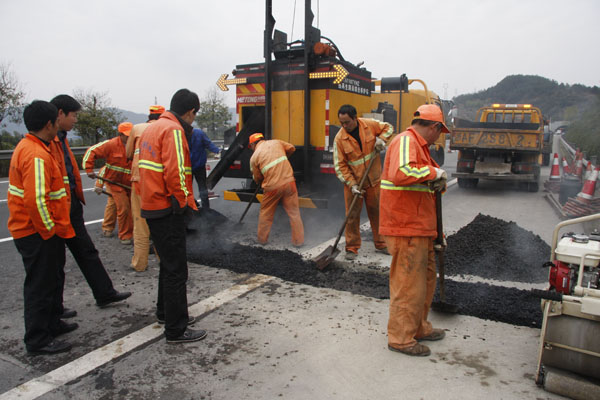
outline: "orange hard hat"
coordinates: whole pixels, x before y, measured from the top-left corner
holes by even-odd
[[[442,111],[440,107],[434,104],[426,104],[418,107],[414,114],[414,119],[420,119],[430,121],[439,122],[442,126],[442,132],[446,133],[450,132],[446,125],[445,125]]]
[[[165,108],[163,106],[159,105],[153,105],[149,107],[149,113],[152,114],[159,114],[159,115],[165,112]]]
[[[264,139],[264,135],[261,133],[255,133],[249,136],[249,146],[252,144]]]
[[[118,132],[124,134],[125,136],[129,136],[131,131],[133,127],[133,124],[130,122],[124,122],[118,125]]]

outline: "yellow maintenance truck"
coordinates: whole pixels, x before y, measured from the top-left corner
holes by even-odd
[[[267,12],[264,49],[265,61],[260,63],[236,65],[230,79],[228,74],[221,75],[216,84],[224,91],[235,85],[237,123],[235,133],[231,132],[232,141],[226,151],[207,179],[208,188],[213,188],[222,176],[228,177],[250,179],[249,160],[252,154],[247,148],[249,134],[263,132],[266,138],[283,140],[295,145],[296,151],[290,158],[297,180],[301,207],[327,207],[328,194],[340,191],[333,164],[333,145],[335,136],[340,128],[337,113],[340,106],[350,104],[355,105],[359,117],[375,118],[393,124],[395,132],[400,132],[410,125],[415,110],[422,104],[443,104],[438,96],[429,90],[423,81],[402,76],[375,80],[367,69],[344,59],[339,49],[331,40],[321,35],[320,30],[312,26],[313,16],[309,0],[305,2],[305,40],[288,43],[286,34],[274,29],[274,20],[271,14],[271,0],[267,0]],[[249,202],[253,197],[253,184],[248,180],[247,188],[224,192],[224,199]],[[432,153],[439,163],[443,163],[445,141],[443,137],[432,148]]]
[[[502,180],[508,180],[517,181],[520,187],[532,192],[538,192],[539,186],[540,166],[543,160],[544,138],[544,121],[540,109],[529,104],[494,104],[477,110],[478,122],[455,118],[450,140],[450,148],[459,150],[456,172],[452,175],[458,179],[458,185],[463,188],[472,188],[477,186],[479,179]]]

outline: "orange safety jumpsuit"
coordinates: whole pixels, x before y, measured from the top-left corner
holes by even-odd
[[[44,241],[56,235],[64,239],[73,238],[75,234],[70,222],[70,199],[64,183],[64,176],[58,163],[52,155],[49,147],[37,137],[28,133],[25,138],[20,141],[13,153],[10,164],[7,202],[9,210],[8,228],[13,238],[18,239],[38,233]]]
[[[107,202],[105,207],[103,220],[102,227],[103,232],[105,236],[112,236],[115,227],[117,222],[117,213],[116,204],[111,194],[107,198]],[[102,188],[108,193],[110,194],[110,189],[107,185],[105,189],[105,181],[99,178],[105,177],[106,167],[102,167],[97,175],[99,177],[95,183],[95,187]]]
[[[71,191],[69,185],[68,175],[64,159],[64,150],[58,135],[50,142],[49,148],[51,152],[58,164],[61,171],[70,201]],[[78,167],[76,159],[70,148],[68,141],[65,138],[65,143],[69,156],[73,170],[73,174],[75,182],[75,195],[83,205],[85,201],[83,193],[82,183],[80,171]]]
[[[287,157],[295,151],[295,146],[280,140],[263,140],[258,142],[250,161],[250,165],[254,180],[262,186],[264,193],[261,204],[258,227],[258,241],[263,244],[267,243],[274,216],[277,206],[280,200],[289,218],[292,236],[292,245],[301,246],[304,242],[304,230],[299,208],[298,194],[292,168]]]
[[[131,183],[132,187],[131,196],[131,210],[133,222],[134,252],[131,262],[131,266],[138,272],[146,270],[148,265],[148,258],[150,242],[150,234],[148,226],[145,219],[141,217],[141,203],[139,183],[139,145],[142,133],[154,120],[147,123],[135,124],[130,133],[126,146],[126,154],[128,159],[132,160],[131,171]]]
[[[83,158],[82,167],[89,173],[93,172],[94,164],[96,159],[105,159],[106,165],[105,178],[123,185],[130,186],[131,172],[131,162],[127,160],[125,152],[125,147],[120,137],[117,137],[107,140],[90,147],[86,152]],[[110,190],[116,205],[119,230],[118,236],[120,240],[127,240],[132,238],[133,229],[130,205],[130,191],[120,186],[106,182],[107,186]]]
[[[434,192],[427,186],[427,181],[435,179],[438,165],[430,156],[428,143],[410,126],[406,131],[394,138],[388,148],[381,180],[380,222],[379,231],[385,240],[392,258],[390,269],[390,305],[388,327],[388,342],[390,346],[402,349],[415,345],[418,338],[432,334],[432,327],[427,318],[434,294],[436,282],[435,260],[433,240],[437,235],[437,227]]]
[[[362,209],[362,199],[358,199],[349,214],[349,208],[353,198],[351,190],[352,186],[358,185],[365,172],[374,150],[376,136],[388,143],[393,133],[393,125],[371,119],[357,118],[362,146],[362,151],[356,140],[342,127],[335,137],[333,154],[335,171],[338,178],[344,185],[345,208],[348,219],[345,229],[346,247],[347,252],[357,253],[361,245],[360,226],[360,216]],[[363,186],[364,192],[363,196],[373,235],[374,244],[377,249],[384,249],[386,245],[379,233],[379,205],[381,165],[380,153],[376,153],[372,166]]]

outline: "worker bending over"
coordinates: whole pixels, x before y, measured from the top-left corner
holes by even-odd
[[[351,105],[342,105],[338,112],[341,128],[335,137],[333,154],[335,171],[338,178],[344,185],[344,192],[345,208],[348,219],[345,229],[346,249],[345,259],[350,260],[356,259],[361,244],[360,227],[360,217],[362,209],[362,200],[358,199],[352,210],[348,210],[355,194],[364,198],[368,217],[370,222],[375,248],[379,251],[387,253],[386,245],[379,233],[379,205],[381,165],[380,152],[384,150],[393,133],[393,126],[387,123],[371,119],[357,118],[357,112],[355,107]],[[365,173],[371,157],[375,157],[373,164],[361,190],[359,188],[359,182]]]
[[[64,239],[74,237],[75,233],[69,221],[69,199],[64,184],[62,171],[49,148],[50,143],[56,136],[58,129],[58,109],[53,105],[44,101],[34,101],[24,109],[23,115],[25,124],[29,132],[16,146],[10,162],[8,196],[7,201],[9,212],[8,227],[17,249],[22,256],[25,269],[24,294],[25,346],[28,353],[51,354],[69,351],[71,347],[70,343],[54,340],[58,336],[73,330],[70,325],[61,320],[62,310],[62,283],[60,277],[61,261],[64,257],[59,254],[64,252]]]
[[[82,166],[86,170],[88,177],[94,179],[98,176],[93,172],[94,164],[97,159],[106,159],[106,170],[105,174],[106,182],[117,208],[117,218],[119,229],[118,236],[122,244],[129,246],[132,242],[133,228],[130,204],[130,200],[131,162],[126,158],[125,145],[129,136],[133,125],[129,122],[120,123],[118,127],[119,136],[99,143],[89,148],[83,157]]]
[[[274,216],[277,206],[280,201],[289,217],[292,236],[292,244],[297,247],[302,246],[304,242],[304,230],[299,210],[298,194],[292,168],[288,158],[296,149],[292,144],[279,140],[265,140],[262,133],[253,133],[249,139],[249,147],[253,152],[250,163],[254,181],[263,188],[264,193],[261,203],[258,227],[258,242],[262,244],[267,243]]]
[[[450,132],[444,123],[441,109],[436,105],[422,105],[416,110],[411,126],[392,140],[388,148],[381,181],[380,222],[380,233],[385,240],[392,258],[389,281],[390,287],[390,305],[388,327],[388,349],[414,356],[426,356],[430,354],[430,349],[418,341],[431,341],[444,339],[445,334],[442,329],[434,329],[427,318],[435,291],[436,279],[434,245],[433,241],[437,236],[437,225],[435,203],[435,192],[445,190],[447,175],[431,157],[429,151],[429,146],[434,143],[442,132]]]
[[[189,153],[188,141],[193,129],[191,125],[199,108],[199,99],[197,94],[186,89],[180,89],[172,97],[169,111],[164,112],[157,121],[146,128],[140,141],[139,163],[141,198],[141,216],[146,219],[160,262],[156,316],[159,322],[165,324],[165,335],[167,343],[185,343],[204,339],[207,334],[205,330],[194,330],[187,327],[195,321],[188,315],[187,288],[188,270],[186,248],[186,220],[196,207],[192,186],[191,165]]]
[[[165,112],[165,107],[158,105],[152,105],[149,109],[149,113],[147,122],[134,125],[126,144],[126,153],[127,159],[132,161],[131,168],[131,211],[133,223],[134,252],[131,262],[131,267],[138,272],[146,271],[148,264],[148,256],[150,249],[150,232],[146,221],[141,215],[141,204],[139,180],[139,147],[142,134],[148,126],[158,120],[161,114]]]

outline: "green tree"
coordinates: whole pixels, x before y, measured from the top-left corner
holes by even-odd
[[[11,134],[6,130],[2,130],[0,137],[0,150],[13,150],[21,139],[22,139],[23,135],[16,131]]]
[[[197,126],[204,130],[211,139],[222,139],[224,130],[228,127],[231,117],[228,108],[225,104],[224,98],[215,88],[209,90],[200,103],[200,108],[195,119]]]
[[[78,122],[75,124],[74,129],[82,139],[82,142],[86,145],[92,145],[115,136],[116,136],[118,124],[123,121],[122,115],[116,108],[112,107],[110,99],[107,97],[107,93],[78,90],[73,93],[73,97],[81,104],[82,108],[78,115]]]
[[[0,124],[5,118],[9,118],[13,122],[18,123],[21,119],[21,111],[23,104],[22,100],[25,94],[21,89],[19,82],[10,68],[9,64],[2,63],[0,66]]]

